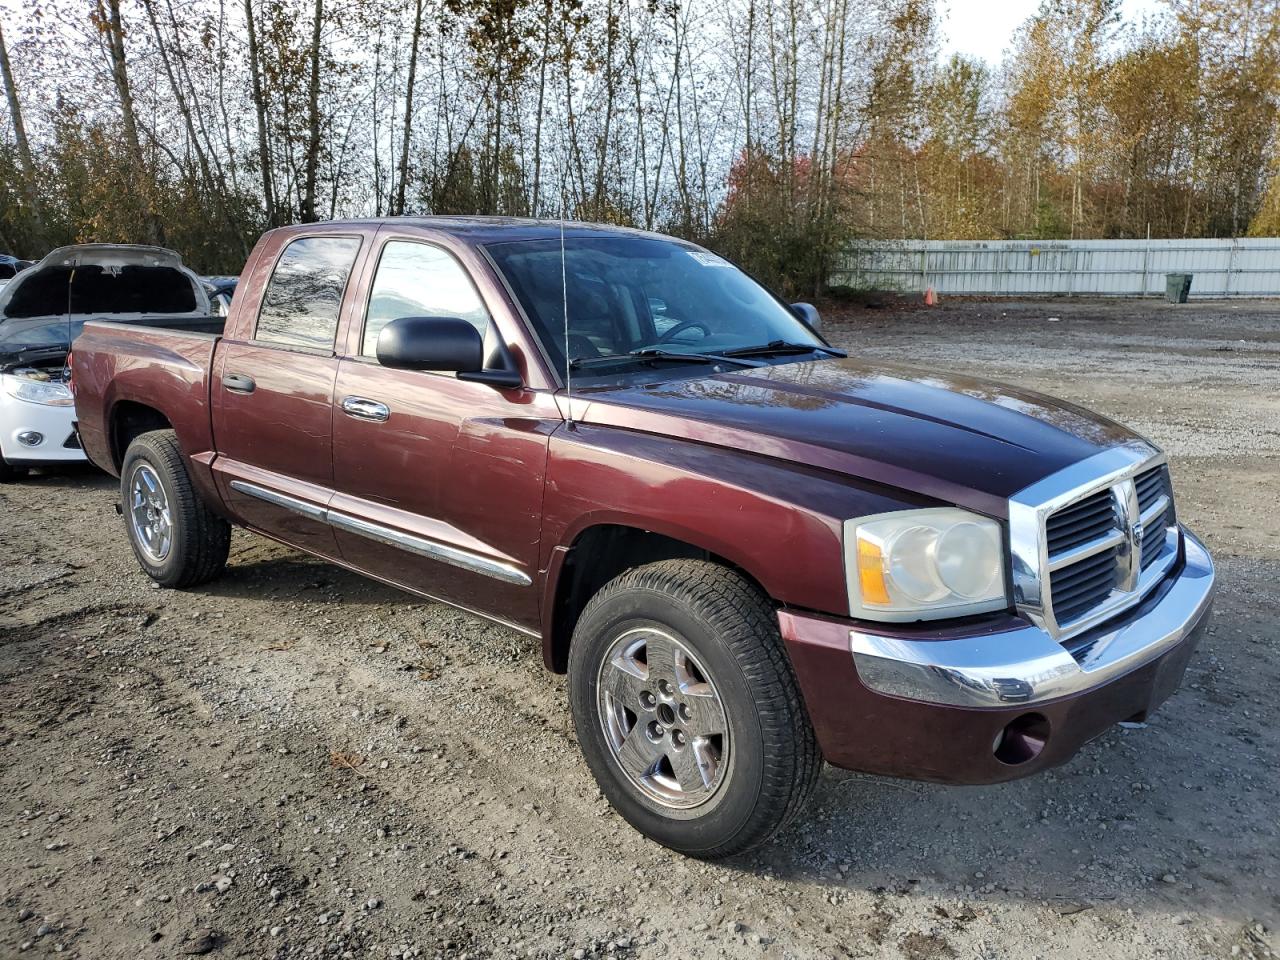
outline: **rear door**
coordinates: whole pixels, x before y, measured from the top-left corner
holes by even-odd
[[[251,285],[262,292],[257,303],[243,303],[240,308],[255,314],[230,337],[219,344],[212,385],[214,438],[218,454],[213,467],[224,500],[245,524],[278,539],[330,558],[338,555],[333,533],[322,515],[333,493],[332,438],[332,397],[338,362],[335,347],[346,291],[365,239],[357,229],[323,236],[282,236],[275,250],[264,250],[261,260],[270,277]]]
[[[384,323],[402,316],[453,316],[472,322],[491,346],[497,337],[511,345],[521,334],[480,263],[464,246],[451,250],[428,238],[399,235],[384,227],[371,254],[366,294],[367,318],[352,318],[347,357],[340,363],[334,397],[334,495],[329,516],[345,561],[385,580],[528,629],[537,623],[538,598],[534,589],[549,432],[562,421],[550,391],[529,388],[506,389],[458,380],[452,374],[394,369],[377,364],[376,337]]]

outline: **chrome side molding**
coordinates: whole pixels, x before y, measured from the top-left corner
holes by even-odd
[[[530,586],[533,580],[517,567],[462,549],[439,543],[341,512],[322,507],[249,482],[236,479],[230,481],[230,487],[234,490],[340,529],[463,569],[519,586]]]
[[[326,521],[326,509],[317,505],[241,480],[231,480],[229,486],[234,490],[290,510],[308,518],[322,522]]]

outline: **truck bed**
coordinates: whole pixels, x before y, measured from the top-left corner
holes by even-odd
[[[90,320],[72,346],[72,384],[76,399],[77,427],[86,455],[97,465],[111,473],[118,473],[122,451],[109,426],[122,420],[114,414],[121,410],[136,411],[136,415],[157,418],[156,426],[172,425],[184,439],[184,453],[191,457],[213,450],[210,416],[210,378],[215,348],[224,328],[224,317],[157,317],[124,321]]]

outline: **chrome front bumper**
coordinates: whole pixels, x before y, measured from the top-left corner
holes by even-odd
[[[1201,543],[1183,527],[1184,563],[1180,570],[1139,605],[1079,637],[1068,648],[1034,625],[1000,633],[932,640],[850,631],[850,645],[860,681],[875,692],[928,703],[969,707],[1005,707],[1025,705],[1076,695],[1096,688],[1160,657],[1194,634],[1206,621],[1214,595],[1215,573],[1211,558]]]

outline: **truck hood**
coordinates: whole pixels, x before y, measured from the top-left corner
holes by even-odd
[[[1008,496],[1056,471],[1110,447],[1144,441],[1126,427],[1068,403],[996,382],[845,359],[831,359],[763,367],[677,381],[575,393],[575,414],[581,421],[680,437],[839,472],[857,480],[886,485],[998,517],[1006,516]]]

